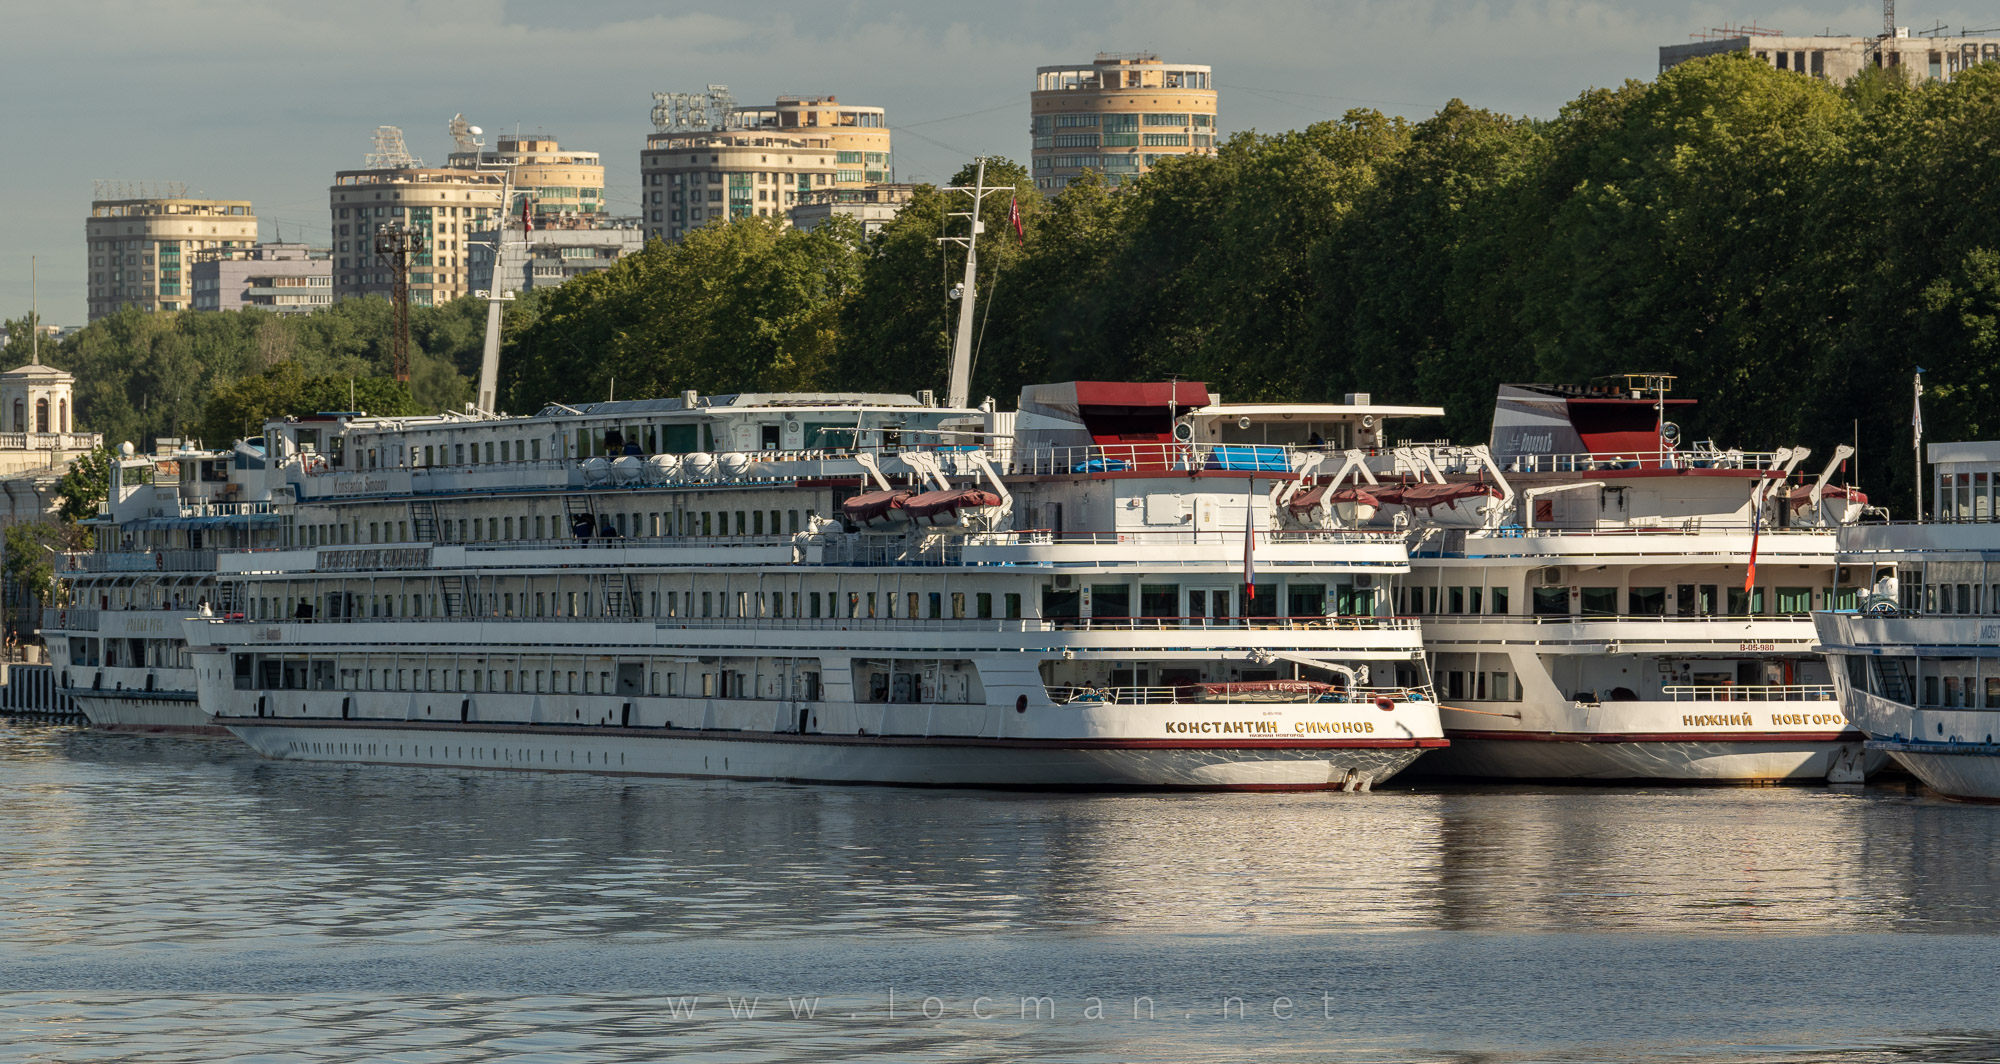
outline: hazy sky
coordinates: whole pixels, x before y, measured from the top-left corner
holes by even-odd
[[[654,91],[697,91],[709,83],[727,84],[740,101],[768,101],[779,93],[825,93],[888,108],[899,180],[940,180],[975,152],[1027,157],[1027,97],[1036,65],[1084,61],[1098,51],[1146,50],[1215,68],[1224,131],[1291,129],[1360,105],[1420,119],[1451,98],[1509,113],[1548,116],[1584,89],[1655,74],[1658,47],[1732,19],[1798,32],[1877,33],[1879,5],[1815,0],[1766,6],[1672,0],[1352,0],[1090,0],[1002,2],[837,0],[798,5],[755,0],[700,5],[640,0],[9,0],[0,10],[8,46],[0,57],[6,152],[0,187],[14,217],[0,238],[0,312],[16,317],[29,307],[29,256],[39,256],[41,309],[46,322],[81,323],[85,315],[84,225],[94,180],[180,181],[202,195],[252,199],[265,237],[328,239],[327,186],[335,169],[359,167],[378,123],[402,126],[414,154],[440,165],[451,147],[444,126],[455,111],[488,130],[546,130],[567,146],[602,152],[613,211],[637,211],[637,167]],[[2000,7],[1987,0],[1903,1],[1900,21],[1913,26],[2000,26]]]

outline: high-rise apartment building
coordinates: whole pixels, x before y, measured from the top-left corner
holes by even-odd
[[[246,247],[257,242],[257,222],[250,201],[188,198],[184,188],[136,189],[99,182],[86,224],[88,319],[93,321],[128,305],[151,312],[189,309],[193,294],[189,273],[198,252],[208,249]]]
[[[655,132],[648,137],[641,159],[642,220],[648,236],[677,241],[692,229],[716,221],[755,216],[788,220],[790,209],[833,187],[858,189],[894,179],[891,139],[884,109],[840,103],[835,96],[784,96],[768,107],[737,107],[723,86],[712,86],[703,94],[656,94]]]
[[[518,219],[524,200],[537,225],[554,224],[557,219],[591,218],[608,213],[604,192],[605,172],[598,153],[562,149],[555,138],[536,134],[499,137],[495,150],[483,150],[474,142],[461,142],[461,149],[447,157],[452,168],[500,171],[509,173],[513,194],[507,210],[510,216]]]
[[[477,170],[460,167],[428,168],[405,150],[400,129],[379,127],[376,134],[376,151],[368,156],[364,168],[337,172],[328,193],[332,227],[333,297],[337,300],[374,294],[390,298],[395,280],[392,258],[374,253],[376,233],[391,222],[403,222],[419,235],[424,249],[412,258],[410,268],[410,302],[414,305],[440,304],[470,293],[470,244],[473,231],[490,228],[494,217],[503,211],[504,174],[499,170]]]
[[[1165,158],[1213,152],[1218,134],[1218,100],[1209,66],[1165,62],[1153,53],[1099,53],[1091,64],[1039,67],[1031,97],[1031,174],[1038,188],[1057,192],[1085,170],[1101,172],[1112,185],[1134,180]]]
[[[2000,36],[1974,35],[1939,35],[1911,36],[1908,27],[1894,27],[1894,34],[1874,37],[1848,36],[1791,36],[1766,28],[1729,26],[1697,34],[1697,41],[1659,48],[1660,71],[1698,57],[1733,52],[1747,52],[1779,70],[1789,70],[1842,84],[1868,67],[1887,68],[1901,74],[1907,81],[1948,80],[1979,63],[2000,61]]]

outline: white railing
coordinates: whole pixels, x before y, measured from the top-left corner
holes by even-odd
[[[625,612],[611,613],[599,612],[531,617],[502,615],[489,612],[450,615],[285,617],[277,618],[217,617],[230,623],[257,625],[421,622],[534,623],[605,623],[646,622],[666,628],[810,631],[1007,632],[1212,630],[1224,631],[1414,631],[1418,622],[1401,618],[1338,617],[1164,618],[947,618],[853,617],[827,618],[654,616]]]
[[[1427,689],[1397,687],[1326,690],[1324,684],[1278,681],[1268,683],[1238,684],[1215,684],[1193,683],[1175,686],[1045,686],[1050,699],[1058,705],[1101,704],[1133,705],[1138,704],[1375,704],[1385,699],[1394,702],[1433,701]],[[1253,690],[1226,690],[1230,688],[1257,688]]]
[[[1809,701],[1832,701],[1835,696],[1835,688],[1830,685],[1666,685],[1662,689],[1668,700],[1678,702],[1740,702],[1763,701],[1798,702]]]
[[[1291,474],[1296,467],[1297,447],[1286,444],[1143,443],[1043,447],[1030,450],[1015,448],[1008,471],[1017,475],[1065,475],[1144,471],[1252,471]],[[1326,447],[1323,452],[1333,456],[1339,452]]]
[[[1667,451],[1651,450],[1631,452],[1596,452],[1511,456],[1502,464],[1505,472],[1610,472],[1641,469],[1717,469],[1776,470],[1773,452],[1748,452],[1737,450],[1689,451]]]

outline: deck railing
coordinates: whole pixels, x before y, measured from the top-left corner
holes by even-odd
[[[1418,622],[1404,618],[1334,617],[1168,618],[923,618],[877,617],[805,618],[781,617],[684,617],[602,613],[531,617],[492,614],[437,616],[360,616],[249,618],[234,615],[215,618],[233,624],[266,625],[422,622],[539,623],[603,623],[640,621],[668,628],[812,631],[1006,632],[1214,630],[1245,631],[1414,631]]]
[[[1830,685],[1724,685],[1666,685],[1662,689],[1668,700],[1678,702],[1732,702],[1777,701],[1785,702],[1830,701],[1835,698],[1835,688]]]
[[[1174,686],[1045,686],[1050,699],[1058,705],[1093,704],[1131,705],[1136,704],[1375,704],[1384,699],[1394,702],[1434,701],[1426,689],[1401,687],[1359,688],[1329,691],[1309,689],[1320,685],[1297,684],[1298,690],[1274,690],[1250,692],[1213,692],[1211,686],[1265,686],[1261,685],[1211,685],[1194,683]],[[1279,688],[1287,686],[1279,682],[1268,686]]]

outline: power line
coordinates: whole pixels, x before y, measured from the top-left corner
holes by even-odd
[[[1350,97],[1304,92],[1293,90],[1266,89],[1218,82],[1219,88],[1265,95],[1273,94],[1299,96],[1336,101],[1410,107],[1425,107],[1430,105],[1417,102]]]
[[[1021,97],[1014,97],[1005,103],[981,110],[917,122],[902,126],[891,127],[907,130],[915,126],[922,126],[990,113],[1019,106],[1022,102]]]

